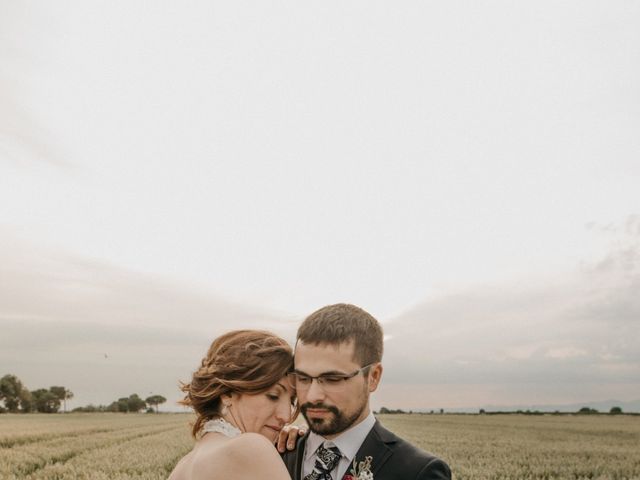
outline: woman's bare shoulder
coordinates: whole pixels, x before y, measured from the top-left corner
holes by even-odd
[[[247,447],[251,447],[260,448],[260,449],[269,447],[275,450],[274,445],[264,436],[260,434],[247,432],[237,436],[227,442],[225,446],[228,447],[237,448],[237,446]]]
[[[192,460],[194,453],[195,452],[191,451],[180,460],[176,465],[167,480],[184,480],[187,478],[185,472]]]
[[[245,433],[234,438],[225,444],[224,448],[229,458],[239,461],[243,461],[251,459],[252,461],[261,460],[276,459],[282,461],[274,445],[264,436],[256,433]]]
[[[192,465],[193,479],[227,478],[231,477],[239,479],[269,478],[275,480],[291,480],[281,458],[274,447],[267,438],[259,434],[251,433],[245,433],[221,444],[200,450],[194,460]]]

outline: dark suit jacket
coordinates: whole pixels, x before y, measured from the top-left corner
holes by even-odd
[[[451,479],[451,473],[447,464],[443,461],[432,455],[417,448],[386,429],[377,421],[365,439],[356,455],[356,461],[362,461],[367,455],[372,457],[372,471],[374,480],[434,480]],[[283,454],[283,459],[293,480],[302,480],[301,475],[306,437],[300,438],[296,449]],[[350,467],[346,473],[349,474]]]

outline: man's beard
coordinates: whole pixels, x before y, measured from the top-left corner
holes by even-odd
[[[314,404],[306,403],[301,406],[301,411],[307,422],[311,431],[321,436],[328,435],[336,435],[350,428],[353,424],[361,415],[366,407],[366,402],[365,400],[355,412],[347,416],[334,406],[330,406],[320,403]],[[316,409],[323,409],[332,413],[334,417],[328,418],[313,418],[311,419],[307,417],[307,408]]]

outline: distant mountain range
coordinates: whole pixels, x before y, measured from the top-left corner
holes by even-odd
[[[602,413],[607,413],[612,407],[617,406],[621,408],[624,413],[640,413],[640,399],[629,401],[612,400],[598,401],[589,401],[571,404],[552,404],[538,405],[534,404],[528,405],[487,405],[475,407],[455,408],[443,409],[449,413],[478,413],[481,408],[488,412],[494,412],[498,411],[509,412],[514,412],[520,410],[524,411],[528,410],[532,411],[569,413],[578,411],[583,407],[588,407],[597,410]],[[418,411],[428,412],[432,410],[431,409],[422,409]]]

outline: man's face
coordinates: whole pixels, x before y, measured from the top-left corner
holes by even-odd
[[[298,389],[297,394],[302,413],[312,431],[328,439],[332,438],[363,420],[369,413],[369,394],[376,389],[382,370],[381,364],[376,364],[369,369],[368,376],[361,372],[349,379],[341,381],[328,392],[314,379],[307,389]],[[298,342],[295,351],[295,371],[313,377],[324,375],[348,375],[364,367],[354,360],[354,343],[350,342],[337,345],[315,345]]]

